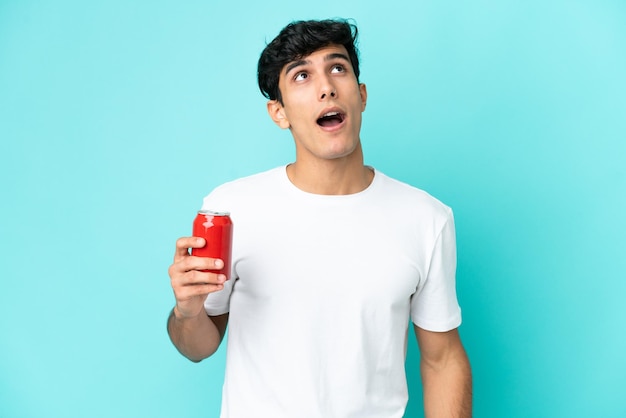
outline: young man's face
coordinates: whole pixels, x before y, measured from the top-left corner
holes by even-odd
[[[317,159],[329,160],[350,157],[359,146],[359,138],[361,123],[361,114],[365,108],[367,95],[365,85],[358,83],[345,47],[338,45],[332,45],[316,51],[310,55],[288,64],[282,69],[279,80],[279,88],[282,96],[283,104],[273,100],[268,103],[268,111],[273,120],[282,128],[290,128],[296,144],[296,155],[298,161]]]

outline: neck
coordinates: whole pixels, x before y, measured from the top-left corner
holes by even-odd
[[[290,181],[299,189],[309,193],[325,195],[345,195],[357,193],[366,189],[371,183],[374,177],[374,170],[364,166],[362,158],[360,160],[348,159],[344,160],[342,159],[322,161],[314,161],[310,162],[298,160],[294,163],[287,166],[287,174]]]

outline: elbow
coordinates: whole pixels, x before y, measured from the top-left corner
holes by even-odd
[[[199,363],[206,359],[210,357],[217,351],[217,348],[206,351],[186,352],[179,349],[180,354],[181,354],[190,361],[194,363]]]

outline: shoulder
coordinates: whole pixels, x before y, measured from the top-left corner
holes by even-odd
[[[404,182],[388,176],[376,170],[376,175],[378,178],[380,193],[398,210],[404,209],[419,213],[422,216],[433,217],[447,219],[452,217],[452,209],[447,205],[426,191]]]

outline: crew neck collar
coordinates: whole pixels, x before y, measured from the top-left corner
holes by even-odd
[[[337,199],[357,197],[369,193],[379,182],[381,175],[374,167],[366,165],[365,167],[371,170],[374,175],[372,180],[366,188],[356,193],[344,194],[320,194],[304,191],[291,182],[287,173],[287,168],[289,164],[279,167],[281,178],[283,183],[292,193],[325,199]]]

